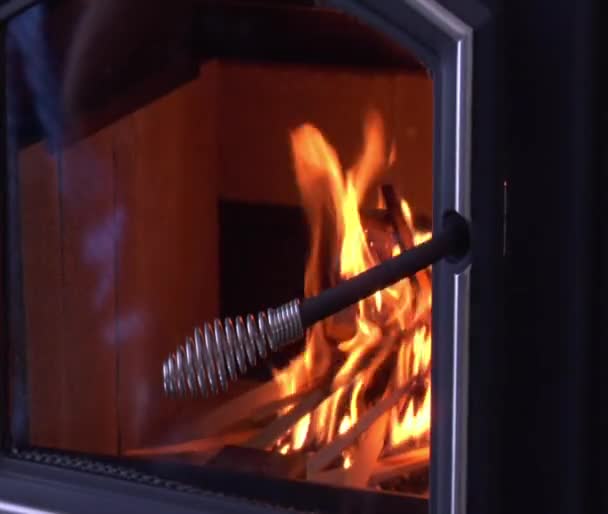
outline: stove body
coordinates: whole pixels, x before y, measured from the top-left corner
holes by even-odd
[[[600,331],[606,238],[601,229],[602,167],[596,27],[600,15],[593,2],[557,6],[551,22],[538,4],[519,8],[494,2],[413,0],[329,0],[322,2],[185,2],[163,7],[136,1],[86,12],[74,1],[31,6],[5,24],[7,105],[4,213],[6,282],[5,397],[12,405],[4,420],[5,446],[13,452],[6,465],[21,466],[19,473],[41,474],[22,460],[62,467],[68,475],[86,459],[96,474],[120,475],[125,465],[140,483],[159,475],[167,488],[193,487],[265,503],[266,507],[313,511],[473,513],[521,511],[586,512],[598,497],[599,475],[592,474],[591,442],[598,426],[592,414],[605,383],[598,373],[600,352],[594,334]],[[420,196],[437,231],[446,212],[457,211],[470,222],[471,249],[464,261],[436,263],[432,270],[432,385],[429,488],[427,498],[291,480],[223,467],[200,466],[187,459],[132,458],[128,450],[191,439],[203,425],[191,424],[199,404],[162,398],[159,362],[176,341],[133,343],[148,326],[146,314],[120,305],[136,306],[141,290],[146,299],[171,294],[171,279],[145,283],[147,260],[140,261],[136,243],[121,253],[108,253],[108,245],[123,236],[140,244],[147,254],[168,249],[145,245],[150,232],[178,232],[185,218],[204,215],[197,205],[218,200],[207,195],[208,176],[164,190],[163,179],[146,176],[146,170],[190,164],[183,152],[207,165],[241,170],[273,146],[255,132],[262,107],[285,99],[303,83],[328,80],[328,98],[341,88],[339,74],[365,75],[360,88],[373,87],[375,77],[404,75],[424,82],[420,99],[431,92],[432,146],[416,164],[429,167]],[[199,274],[181,279],[199,281],[188,315],[165,317],[183,332],[209,308],[204,291],[216,280],[222,284],[219,312],[234,316],[270,306],[294,292],[291,279],[303,272],[306,247],[301,210],[250,205],[261,198],[272,198],[274,177],[250,182],[237,172],[223,181],[233,188],[216,212],[219,229],[194,242],[192,229],[185,229],[171,264]],[[110,319],[113,349],[91,341],[89,348],[72,342],[95,330],[94,342],[106,336],[109,330],[92,325],[112,295]],[[62,285],[87,292],[58,300],[45,278],[55,255]],[[52,338],[55,299],[71,321],[61,326],[63,344],[50,352],[40,341]],[[55,247],[48,230],[80,232],[80,224],[88,227],[83,240]],[[206,258],[207,237],[219,237],[219,254],[200,265],[188,259]],[[101,437],[87,437],[73,416],[90,416]],[[114,281],[133,280],[125,298],[101,280],[109,273]],[[45,205],[49,176],[56,176],[59,205]],[[217,162],[206,156],[221,137],[231,141]],[[169,210],[182,203],[177,217],[147,216],[158,204]],[[559,63],[576,55],[576,85]],[[174,148],[174,153],[138,153],[138,145]],[[71,275],[72,258],[97,272]],[[43,26],[49,42],[28,39],[27,34]],[[110,205],[110,219],[86,218],[102,207]],[[41,303],[34,292],[39,283],[49,296]],[[148,181],[153,185],[139,200],[136,189]],[[246,84],[253,92],[245,101],[237,98]],[[188,430],[170,424],[188,418]],[[547,47],[562,49],[559,55],[548,56]],[[129,224],[136,211],[142,225]],[[306,92],[293,102],[307,103]],[[83,151],[82,140],[96,151]],[[130,31],[136,19],[141,29]],[[112,394],[97,393],[112,386]]]

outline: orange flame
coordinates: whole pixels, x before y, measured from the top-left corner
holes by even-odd
[[[412,279],[405,279],[358,303],[350,313],[342,313],[342,318],[350,317],[354,335],[348,339],[336,341],[323,324],[317,324],[308,334],[304,353],[282,370],[275,372],[275,378],[287,396],[312,386],[321,378],[328,375],[333,364],[332,394],[312,412],[301,418],[273,447],[283,453],[319,447],[351,429],[372,404],[417,376],[425,377],[425,389],[421,397],[404,399],[391,410],[384,446],[388,448],[429,437],[431,390],[428,375],[431,359],[431,316],[432,294],[430,270],[425,270]],[[379,235],[372,235],[366,227],[363,205],[369,193],[374,191],[383,175],[397,159],[395,145],[387,147],[382,119],[376,112],[371,112],[365,120],[363,152],[354,166],[344,172],[337,153],[317,128],[310,124],[302,125],[290,135],[297,181],[310,226],[311,248],[305,275],[305,294],[313,295],[343,279],[354,276],[378,264],[385,258],[401,252],[390,226]],[[415,230],[410,206],[401,199],[401,213],[416,245],[430,238],[430,233]],[[349,450],[343,453],[345,468],[356,465]],[[376,247],[387,247],[384,257]]]

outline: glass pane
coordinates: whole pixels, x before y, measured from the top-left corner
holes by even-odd
[[[14,326],[25,368],[14,380],[26,393],[13,412],[25,419],[22,434],[34,446],[158,461],[175,461],[238,474],[240,481],[269,477],[368,490],[369,494],[427,497],[431,417],[431,273],[427,269],[312,327],[301,340],[264,358],[242,333],[234,352],[242,351],[242,368],[225,393],[201,396],[191,337],[205,322],[251,313],[321,292],[430,237],[432,208],[433,82],[423,66],[381,34],[342,13],[286,3],[179,3],[161,8],[142,2],[64,2],[42,4],[23,13],[9,26],[9,92],[11,213],[10,230],[15,237]],[[163,363],[184,372],[163,381]]]

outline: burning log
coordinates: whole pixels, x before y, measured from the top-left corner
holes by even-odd
[[[352,306],[330,317],[323,322],[325,336],[328,340],[338,342],[348,340],[355,336],[356,332],[356,320],[357,310],[356,306]]]
[[[401,210],[401,206],[394,189],[392,185],[382,185],[381,190],[382,196],[388,212],[390,221],[394,228],[399,245],[402,252],[414,246],[414,241],[413,234],[406,221]]]
[[[346,372],[337,374],[333,382],[333,389],[336,390],[340,388],[351,384],[358,374],[365,371],[367,375],[374,375],[382,365],[382,363],[394,352],[398,338],[386,336],[383,341],[368,351],[362,353],[355,366]]]
[[[376,462],[384,444],[387,426],[389,421],[389,414],[386,412],[380,416],[362,436],[358,445],[351,456],[352,464],[347,470],[345,484],[352,487],[365,487],[368,483]]]
[[[269,452],[252,448],[228,446],[217,453],[211,459],[206,462],[206,466],[219,469],[236,470],[243,472],[248,472],[283,479],[297,479],[303,477],[305,468],[305,456],[301,453],[295,453],[284,455],[274,452]]]
[[[341,388],[351,388],[363,370],[375,370],[381,366],[387,355],[394,352],[393,347],[396,342],[395,338],[388,338],[385,342],[379,345],[372,358],[360,360],[350,375],[341,380],[334,380],[326,379],[317,386],[311,389],[305,394],[300,395],[300,400],[294,408],[285,414],[279,417],[255,436],[247,443],[248,447],[263,449],[269,447],[291,428],[295,423],[318,407],[327,398]]]
[[[397,458],[402,455],[419,450],[421,448],[430,446],[430,431],[416,439],[410,439],[395,445],[389,445],[385,447],[381,453],[380,458],[382,460]]]
[[[405,385],[393,391],[393,393],[378,402],[363,415],[358,422],[345,433],[339,436],[331,443],[321,449],[316,453],[309,457],[307,465],[307,473],[312,474],[322,470],[334,460],[340,456],[343,451],[354,444],[361,434],[368,430],[376,420],[399,402],[405,396],[411,395],[413,391],[420,387],[420,377],[414,377]]]
[[[270,417],[276,417],[276,414],[285,408],[299,404],[320,388],[320,385],[315,385],[284,397],[275,401],[269,403],[257,409],[255,413],[253,413],[249,419],[255,424],[266,421]]]
[[[309,389],[305,389],[292,395],[285,395],[282,385],[277,380],[272,380],[246,392],[220,406],[202,418],[200,425],[203,429],[203,435],[212,436],[245,422],[250,422],[255,419],[259,420],[279,411],[284,407],[296,403],[298,399],[307,395],[317,389],[318,385]]]
[[[370,486],[378,485],[394,478],[401,477],[410,473],[423,469],[428,466],[430,454],[430,449],[428,446],[412,450],[404,454],[380,460],[376,464],[368,482]]]
[[[390,382],[397,359],[397,348],[390,348],[382,360],[376,365],[375,369],[370,370],[370,375],[363,398],[366,404],[372,404],[381,399]]]
[[[249,418],[255,412],[269,403],[279,401],[283,396],[281,386],[275,381],[269,381],[235,398],[228,401],[206,415],[202,416],[200,424],[203,434],[207,436],[211,436],[225,432],[228,429]]]
[[[403,212],[398,198],[392,185],[387,185],[381,186],[381,193],[388,212],[390,222],[394,229],[401,252],[413,247],[415,242],[413,232],[406,219]],[[421,290],[421,286],[417,274],[410,279],[414,288],[417,292],[413,299],[413,307],[412,312],[416,313],[417,309],[418,297]]]
[[[428,466],[430,454],[430,448],[427,446],[411,450],[404,454],[392,456],[393,457],[365,463],[357,459],[358,455],[353,454],[353,464],[350,468],[339,467],[329,470],[308,474],[307,478],[312,481],[334,485],[364,487],[369,486],[373,487],[398,478],[402,478],[412,473],[424,470]]]
[[[288,425],[284,431],[278,434],[277,438],[294,424],[299,418],[295,419],[297,407],[263,429],[258,429],[249,427],[238,430],[234,429],[226,433],[218,433],[237,426],[246,422],[251,425],[262,423],[270,416],[275,416],[281,409],[294,404],[311,406],[309,410],[315,409],[310,397],[318,395],[323,388],[319,385],[282,398],[268,400],[263,397],[268,392],[273,393],[278,391],[278,385],[274,382],[269,382],[244,393],[212,411],[200,424],[203,428],[202,432],[206,437],[186,441],[182,443],[146,448],[131,449],[124,453],[129,456],[180,455],[178,454],[215,452],[229,445],[240,445],[263,449],[270,445],[261,446],[262,442],[268,439],[271,433],[277,433],[277,423],[282,422]],[[247,408],[241,408],[246,401],[252,402]],[[251,409],[257,409],[252,414]]]
[[[252,448],[265,449],[269,447],[291,428],[294,424],[304,416],[310,413],[332,393],[329,381],[325,381],[322,385],[314,389],[304,396],[298,404],[294,408],[271,423],[247,442],[245,446]]]

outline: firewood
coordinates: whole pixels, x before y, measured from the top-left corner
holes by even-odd
[[[309,473],[307,471],[307,480],[315,482],[337,486],[342,486],[346,485],[347,476],[348,470],[342,467],[336,467],[336,468],[324,471]]]
[[[259,432],[247,445],[254,448],[267,448],[294,425],[301,418],[312,411],[339,388],[350,387],[362,371],[370,366],[377,367],[376,360],[384,360],[383,355],[389,353],[394,342],[388,339],[387,342],[379,346],[379,350],[371,360],[371,365],[368,359],[362,359],[355,370],[342,380],[331,382],[328,378],[309,389],[278,400],[261,407],[261,415],[258,409],[253,415],[258,419],[271,413],[271,408],[276,408],[275,412],[286,405],[297,403],[293,409],[279,417]]]
[[[354,305],[330,317],[323,322],[324,332],[326,338],[331,341],[340,342],[351,339],[356,333],[356,326],[357,305]]]
[[[278,401],[282,398],[282,389],[280,384],[273,380],[261,385],[221,405],[214,410],[207,414],[202,416],[199,426],[203,427],[203,435],[208,436],[216,435],[222,433],[231,427],[248,418],[259,409],[270,403]]]
[[[281,410],[285,408],[299,403],[304,398],[310,394],[318,388],[318,384],[313,386],[305,388],[295,393],[286,396],[275,401],[269,403],[261,407],[251,414],[250,421],[254,424],[261,422],[267,421],[270,416],[275,416]]]
[[[412,450],[404,454],[378,461],[375,466],[369,480],[369,485],[372,486],[380,484],[388,480],[405,475],[423,469],[429,465],[430,449],[428,446]]]
[[[366,487],[375,468],[376,463],[384,444],[389,417],[388,411],[383,413],[361,437],[359,443],[352,453],[352,463],[351,467],[347,469],[345,485],[353,487]]]
[[[304,416],[312,411],[339,388],[348,387],[354,382],[362,370],[366,369],[369,364],[366,359],[362,359],[357,369],[344,380],[331,382],[329,378],[324,380],[310,390],[304,395],[293,409],[278,418],[263,429],[246,445],[250,447],[263,449],[268,447],[282,435],[286,433],[296,422]],[[386,343],[379,346],[380,351],[375,357],[384,361],[383,353],[390,353],[394,342],[391,338]],[[376,366],[374,358],[371,365]]]
[[[140,457],[147,456],[170,455],[177,455],[187,453],[203,453],[216,451],[227,445],[233,445],[240,444],[251,438],[255,431],[249,430],[243,430],[245,431],[233,432],[218,436],[198,439],[176,444],[136,449],[128,450],[123,453],[127,456]]]
[[[304,416],[312,411],[329,396],[332,392],[329,381],[325,381],[304,396],[293,409],[278,418],[263,429],[247,442],[245,446],[251,448],[265,449],[269,447],[291,428],[294,424]]]
[[[416,437],[416,439],[408,439],[395,445],[389,445],[384,448],[380,456],[380,460],[399,458],[399,457],[411,452],[417,450],[421,447],[427,447],[430,443],[430,426],[429,430],[424,434]]]
[[[397,362],[398,348],[399,345],[395,344],[393,349],[392,347],[383,360],[370,375],[366,382],[366,386],[363,399],[366,404],[372,404],[380,399],[387,388],[394,375],[393,371]]]
[[[387,210],[389,220],[395,231],[401,252],[408,250],[414,246],[414,235],[403,214],[399,200],[392,185],[383,185],[381,191]],[[413,297],[413,307],[412,312],[416,312],[421,289],[420,278],[425,272],[423,271],[409,279],[417,292]]]
[[[398,335],[385,336],[383,341],[369,349],[365,354],[361,356],[356,367],[351,370],[344,376],[335,376],[332,389],[336,390],[353,382],[356,377],[363,371],[369,374],[375,373],[382,364],[397,347]]]
[[[307,473],[307,479],[316,482],[329,484],[337,486],[366,487],[372,474],[378,466],[377,460],[384,442],[384,437],[388,421],[388,413],[384,413],[381,417],[376,420],[362,439],[360,444],[356,448],[351,456],[352,466],[348,468],[341,466],[329,470]]]
[[[377,419],[395,405],[405,396],[410,395],[412,391],[418,387],[420,377],[415,377],[403,386],[395,390],[388,396],[378,402],[366,412],[362,416],[358,422],[345,433],[336,437],[334,441],[327,445],[308,458],[307,473],[311,474],[322,470],[331,463],[334,459],[338,458],[343,451],[354,444],[360,435],[367,431]]]
[[[402,252],[413,247],[414,245],[413,235],[404,218],[398,198],[392,185],[382,185],[381,191],[389,216],[390,221],[394,229]]]
[[[236,471],[255,473],[257,475],[261,475],[285,479],[294,479],[303,478],[305,467],[305,455],[301,453],[291,453],[287,455],[239,446],[226,446],[217,453],[204,464],[208,467]]]
[[[370,468],[366,469],[354,455],[352,467],[347,469],[340,467],[324,471],[310,473],[306,476],[308,480],[337,486],[346,486],[373,487],[393,479],[403,477],[410,473],[422,470],[429,465],[430,450],[428,446],[408,451],[406,454],[376,461]],[[353,481],[353,475],[359,474],[368,476],[368,480]]]
[[[390,215],[388,211],[382,210],[382,218],[374,218],[368,216],[368,211],[360,211],[362,224],[366,233],[366,237],[370,251],[379,261],[383,261],[392,257],[395,244],[397,241],[394,233],[394,229],[390,219]]]

